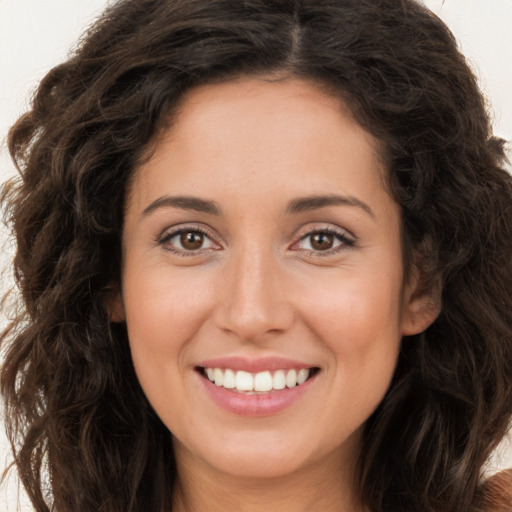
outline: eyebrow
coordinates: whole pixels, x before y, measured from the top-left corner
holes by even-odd
[[[330,206],[336,206],[341,205],[359,207],[375,219],[375,215],[370,207],[365,203],[354,197],[331,194],[332,195],[318,195],[299,198],[293,200],[288,204],[287,213],[294,214],[319,209]],[[167,207],[172,207],[186,210],[190,210],[217,216],[221,216],[222,212],[220,206],[216,202],[199,198],[192,196],[169,196],[165,195],[158,198],[147,206],[142,212],[142,216],[147,216],[157,209]]]
[[[318,209],[330,206],[336,206],[341,205],[352,206],[360,208],[370,215],[371,217],[375,219],[375,215],[371,208],[367,204],[356,198],[351,196],[345,196],[332,194],[330,195],[318,195],[300,198],[298,198],[290,202],[287,209],[288,213],[294,214]]]
[[[142,216],[146,216],[159,208],[168,207],[172,207],[186,210],[190,210],[217,216],[221,215],[221,209],[216,202],[191,196],[163,196],[158,198],[147,206],[142,212]]]

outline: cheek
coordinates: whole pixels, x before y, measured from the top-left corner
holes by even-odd
[[[129,268],[125,269],[123,288],[123,298],[130,348],[133,362],[140,385],[152,406],[170,430],[177,429],[181,421],[193,421],[186,416],[188,410],[184,401],[184,388],[187,373],[190,369],[186,362],[190,360],[188,354],[194,338],[208,316],[212,295],[207,284],[207,278],[192,280],[187,273],[171,273],[165,268],[153,267],[150,272],[147,268],[142,272],[138,273]],[[184,412],[178,420],[176,415],[177,410]]]
[[[182,408],[184,378],[190,369],[187,364],[191,343],[207,317],[212,295],[206,285],[205,279],[192,282],[188,276],[172,275],[166,271],[158,271],[155,267],[154,272],[135,273],[126,268],[123,290],[123,296],[131,355],[138,379],[147,397],[159,416],[168,420],[175,417],[175,411]],[[200,281],[204,282],[202,288],[198,287]],[[169,423],[168,428],[175,426]]]
[[[361,414],[370,414],[384,395],[394,372],[401,341],[400,319],[401,315],[401,290],[396,284],[399,280],[391,276],[382,276],[377,278],[355,277],[336,284],[330,283],[329,292],[315,294],[309,303],[307,321],[309,328],[331,353],[331,366],[328,370],[332,375],[334,389],[340,389],[339,393],[333,393],[333,400],[348,401],[342,405],[349,407],[349,402],[358,396],[357,403],[367,410]]]
[[[325,364],[324,371],[325,392],[322,397],[322,408],[317,411],[311,428],[318,442],[317,451],[334,449],[345,441],[350,436],[358,432],[382,400],[389,386],[396,364],[401,338],[400,328],[401,293],[398,272],[391,269],[379,276],[373,275],[369,272],[359,272],[353,267],[344,271],[317,273],[314,279],[303,279],[297,294],[296,306],[303,324],[307,327],[308,333],[325,355],[323,360]]]
[[[304,304],[301,309],[307,312],[309,326],[327,343],[334,352],[347,353],[363,351],[372,347],[377,348],[385,344],[395,345],[400,336],[401,310],[401,290],[393,276],[374,277],[360,274],[338,280],[330,279],[326,286],[316,286],[317,292],[313,294],[309,293],[307,297],[308,305]]]
[[[172,351],[185,343],[192,338],[208,314],[214,294],[211,290],[208,279],[188,272],[174,273],[164,270],[154,269],[154,272],[145,271],[142,279],[136,274],[127,272],[125,278],[125,285],[123,289],[123,297],[130,340],[133,345],[143,344],[145,348],[160,351]]]

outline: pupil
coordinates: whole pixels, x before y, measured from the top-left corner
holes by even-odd
[[[202,246],[203,242],[203,234],[196,232],[186,232],[181,234],[180,239],[181,245],[186,249],[190,250],[194,250],[198,249]]]
[[[333,247],[334,235],[327,233],[317,233],[312,235],[311,244],[314,249],[321,250],[327,250]]]

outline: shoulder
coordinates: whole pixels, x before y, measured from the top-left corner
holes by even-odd
[[[512,512],[512,468],[499,472],[488,479],[482,484],[478,492],[477,506],[475,512]]]

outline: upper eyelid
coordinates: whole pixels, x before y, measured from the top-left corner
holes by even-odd
[[[349,231],[338,226],[326,226],[307,229],[304,233],[295,236],[294,241],[289,247],[289,250],[305,252],[310,257],[329,257],[343,253],[347,250],[355,248],[357,245],[357,238]],[[316,233],[323,233],[333,234],[342,243],[337,247],[335,247],[321,251],[321,250],[304,249],[293,247],[296,246],[304,240]]]
[[[312,234],[320,232],[327,232],[347,238],[355,242],[358,238],[345,228],[344,228],[330,224],[314,223],[317,224],[313,227],[304,227],[296,231],[294,238],[298,241]]]
[[[200,225],[180,224],[180,225],[169,227],[163,230],[156,238],[156,245],[162,245],[182,233],[187,232],[198,232],[204,235],[214,244],[218,246],[222,246],[217,237],[212,236],[211,230]],[[205,249],[198,249],[196,250],[185,251],[191,254],[200,252]],[[177,248],[174,252],[183,252],[181,249]]]
[[[200,232],[206,235],[213,240],[216,238],[212,233],[212,230],[200,224],[192,224],[184,223],[176,225],[167,227],[161,231],[157,238],[160,240],[164,238],[175,236],[178,234],[189,231],[191,232],[195,231]]]
[[[355,243],[358,238],[345,228],[336,225],[314,222],[312,226],[303,226],[294,232],[292,246],[307,237],[315,233],[324,232],[328,232],[350,240]],[[219,240],[221,237],[215,235],[212,229],[201,224],[190,223],[192,224],[184,223],[165,228],[157,238],[158,243],[174,237],[181,233],[189,231],[196,231],[201,233],[208,237],[213,242],[219,245],[223,245]]]

